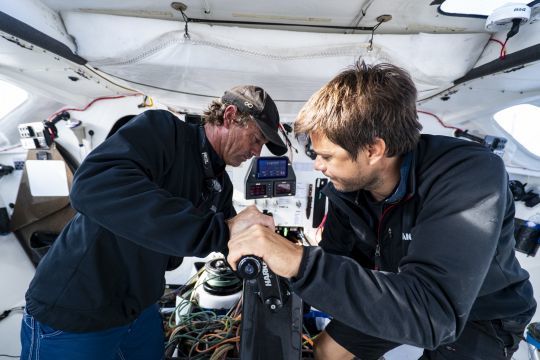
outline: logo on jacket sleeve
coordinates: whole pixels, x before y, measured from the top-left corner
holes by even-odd
[[[412,240],[412,236],[411,233],[402,233],[402,240],[405,241],[410,241]]]

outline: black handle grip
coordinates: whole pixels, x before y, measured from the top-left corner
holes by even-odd
[[[262,261],[259,257],[251,255],[241,257],[237,265],[237,272],[240,277],[244,279],[251,280],[257,278],[261,271],[262,267]]]

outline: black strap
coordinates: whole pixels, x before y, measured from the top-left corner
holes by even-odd
[[[215,175],[213,170],[206,139],[206,135],[204,131],[204,126],[200,125],[198,128],[199,142],[204,174],[205,178],[205,183],[208,189],[212,191],[218,192],[222,192],[222,187]]]
[[[23,47],[27,46],[19,42],[17,38],[21,39],[56,54],[77,64],[84,65],[88,62],[83,58],[73,53],[70,48],[61,42],[11,16],[4,12],[0,11],[0,30],[16,37],[15,39],[4,35],[5,39]]]
[[[324,178],[317,178],[315,184],[315,191],[314,204],[312,224],[313,228],[317,228],[321,223],[323,219],[326,212],[326,195],[321,191],[326,185],[328,183],[328,179]]]

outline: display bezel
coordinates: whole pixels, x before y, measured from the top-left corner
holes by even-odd
[[[283,179],[287,178],[288,174],[288,158],[284,157],[261,157],[257,159],[257,165],[256,178],[261,180],[266,179]],[[268,171],[268,162],[279,162],[279,174],[272,175],[262,173]]]
[[[275,182],[274,185],[274,193],[276,196],[279,195],[284,195],[291,194],[293,191],[293,183],[289,181],[285,181],[283,182]]]
[[[250,184],[248,188],[248,192],[250,196],[268,196],[271,194],[268,194],[268,186],[265,184]],[[259,190],[261,190],[264,189],[264,192],[260,192]]]

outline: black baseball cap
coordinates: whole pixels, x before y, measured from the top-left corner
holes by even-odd
[[[268,142],[266,145],[272,154],[279,156],[287,153],[287,147],[279,135],[279,113],[276,105],[268,93],[263,89],[259,87],[251,85],[244,85],[234,87],[226,91],[221,99],[223,103],[234,105],[242,112],[252,115],[257,125],[260,129]]]

